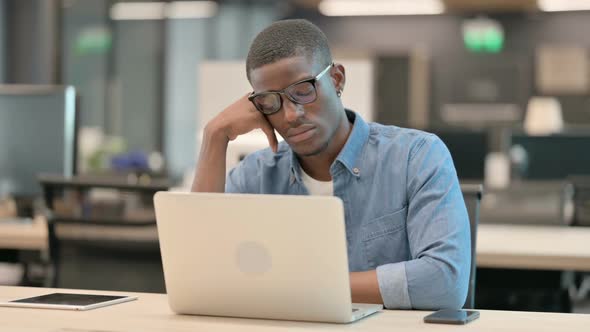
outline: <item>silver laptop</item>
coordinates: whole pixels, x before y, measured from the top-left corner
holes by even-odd
[[[351,322],[381,310],[383,305],[363,304],[352,304],[349,277],[343,205],[340,199],[335,197],[158,192],[154,198],[159,238],[169,303],[175,313],[186,314],[345,323]]]

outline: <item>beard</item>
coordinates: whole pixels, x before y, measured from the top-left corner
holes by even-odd
[[[326,140],[326,142],[322,143],[322,145],[317,148],[310,151],[299,151],[295,150],[295,153],[299,156],[304,157],[308,157],[315,156],[325,151],[327,148],[329,144],[330,140]]]

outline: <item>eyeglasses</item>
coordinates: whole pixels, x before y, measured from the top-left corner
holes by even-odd
[[[307,79],[296,82],[284,89],[279,91],[271,91],[256,93],[252,92],[248,98],[253,103],[257,110],[266,115],[269,115],[277,112],[282,108],[283,100],[281,95],[283,95],[294,103],[303,105],[314,102],[317,98],[316,83],[333,65],[332,63],[316,76],[312,78]]]

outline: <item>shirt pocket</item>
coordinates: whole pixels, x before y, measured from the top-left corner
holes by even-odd
[[[390,263],[394,263],[408,260],[409,254],[409,247],[407,237],[406,226],[407,206],[401,209],[374,219],[370,221],[363,226],[363,244],[365,256],[370,269],[374,269],[379,266]]]

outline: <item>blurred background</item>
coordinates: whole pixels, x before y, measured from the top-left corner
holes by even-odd
[[[283,0],[153,1],[81,0],[0,0],[0,261],[0,283],[37,286],[165,292],[151,197],[157,190],[188,190],[198,154],[202,128],[215,114],[251,89],[245,77],[245,59],[249,45],[258,32],[277,19],[306,18],[320,27],[330,40],[335,62],[343,63],[347,70],[347,85],[342,96],[345,105],[370,121],[425,130],[437,134],[449,147],[462,185],[484,184],[484,190],[475,217],[479,223],[475,308],[487,309],[590,312],[590,250],[586,244],[590,239],[590,29],[590,0]],[[228,170],[247,154],[267,146],[265,136],[255,131],[232,142],[228,151]]]

